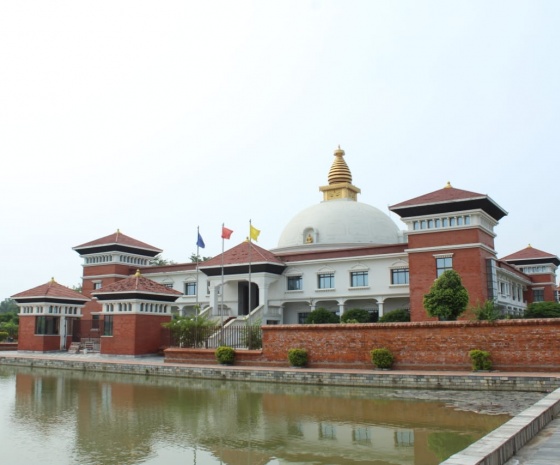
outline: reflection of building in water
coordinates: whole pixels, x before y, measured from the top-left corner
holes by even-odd
[[[507,420],[505,416],[483,416],[470,412],[452,411],[439,402],[419,402],[375,397],[376,391],[357,390],[317,389],[308,387],[149,378],[143,381],[137,376],[124,377],[68,372],[56,377],[40,371],[22,369],[16,376],[17,386],[15,419],[32,425],[35,431],[55,435],[60,428],[75,430],[73,455],[78,463],[95,463],[100,465],[137,463],[158,455],[163,450],[192,451],[216,461],[202,463],[221,463],[229,465],[266,465],[274,459],[282,464],[297,463],[332,464],[415,464],[436,465],[439,461],[430,441],[431,435],[443,431],[448,435],[442,443],[452,443],[454,439],[477,439]]]

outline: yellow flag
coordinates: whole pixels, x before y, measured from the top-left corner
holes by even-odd
[[[250,238],[255,241],[258,241],[258,237],[261,231],[254,227],[255,226],[250,225]]]

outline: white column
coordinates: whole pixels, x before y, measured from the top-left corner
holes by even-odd
[[[384,303],[384,299],[378,299],[377,303],[378,307],[378,317],[381,318],[384,314],[384,309],[383,307]]]
[[[60,349],[65,351],[66,347],[66,335],[67,331],[66,318],[61,312],[59,328],[60,338]]]
[[[338,302],[339,312],[339,317],[342,317],[344,313],[344,302],[346,301],[340,301]]]

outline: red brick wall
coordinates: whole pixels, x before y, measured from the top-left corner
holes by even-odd
[[[463,244],[484,244],[493,250],[494,244],[493,237],[479,228],[461,230],[416,234],[409,235],[409,248],[414,249],[428,247],[438,247],[437,251],[413,252],[409,254],[410,288],[411,321],[423,321],[430,320],[423,307],[423,298],[429,291],[436,277],[436,260],[433,255],[453,253],[453,269],[458,272],[469,293],[469,307],[482,303],[488,299],[486,264],[486,258],[496,258],[492,253],[482,248],[461,248]],[[443,250],[442,246],[450,246]]]
[[[505,320],[494,323],[474,321],[335,325],[284,325],[263,327],[263,358],[268,364],[287,363],[287,353],[290,348],[307,348],[310,367],[372,368],[369,352],[372,348],[386,347],[395,355],[395,369],[402,369],[471,370],[468,352],[473,349],[486,350],[490,352],[495,369],[505,371],[558,371],[560,364],[560,319],[541,320]]]
[[[106,286],[124,278],[112,276],[115,275],[120,275],[126,277],[131,274],[131,270],[128,265],[120,264],[103,264],[105,265],[88,266],[83,269],[82,293],[90,298],[93,290],[93,281],[101,280],[103,286]]]
[[[60,335],[35,335],[35,324],[36,316],[30,315],[20,315],[19,324],[18,350],[25,351],[45,352],[52,351],[56,351],[60,350]],[[71,336],[68,336],[67,341],[67,348],[71,342]]]
[[[462,282],[469,294],[469,308],[483,302],[488,299],[486,259],[491,258],[491,254],[482,249],[473,248],[469,249],[450,249],[443,251],[438,251],[437,254],[444,253],[453,253],[453,269],[460,275]],[[436,260],[432,251],[424,253],[411,253],[409,256],[411,321],[425,321],[430,319],[423,306],[423,296],[428,293],[436,278]]]
[[[494,238],[486,232],[479,228],[468,229],[446,230],[438,232],[433,232],[413,233],[408,236],[408,248],[438,247],[461,244],[472,244],[481,243],[494,250]]]
[[[161,343],[161,324],[171,320],[171,316],[167,315],[161,315],[115,314],[113,322],[113,336],[103,336],[101,339],[101,346],[100,351],[103,354],[120,355],[141,355],[158,353]]]
[[[531,275],[531,279],[533,283],[532,287],[525,294],[526,299],[528,303],[532,303],[534,299],[533,298],[533,287],[538,288],[544,288],[544,301],[555,301],[555,294],[554,296],[556,278],[554,274],[543,274]]]

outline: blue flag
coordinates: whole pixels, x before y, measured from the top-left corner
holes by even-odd
[[[205,248],[205,244],[200,234],[199,232],[197,240],[196,245],[201,248]]]

